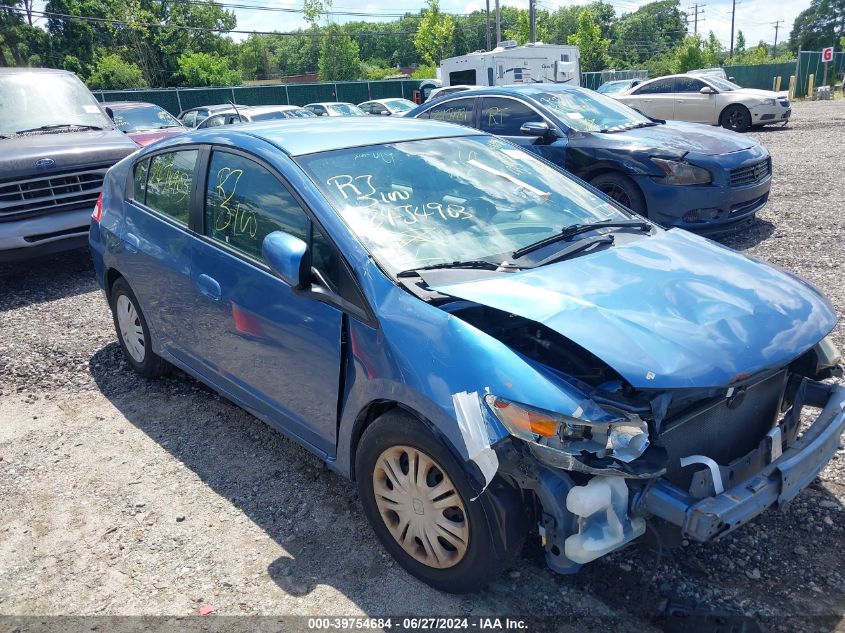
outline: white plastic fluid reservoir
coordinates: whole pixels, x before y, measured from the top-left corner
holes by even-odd
[[[565,555],[571,560],[580,564],[587,563],[616,549],[644,533],[645,529],[645,520],[640,517],[629,518],[628,513],[628,489],[623,478],[596,476],[584,486],[574,486],[568,494],[566,501],[567,510],[578,517],[578,532],[565,539]]]

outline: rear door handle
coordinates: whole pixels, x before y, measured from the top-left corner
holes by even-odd
[[[202,274],[198,276],[196,283],[197,288],[201,294],[215,301],[219,300],[221,296],[221,288],[218,282],[213,278],[205,274]]]
[[[125,236],[125,247],[128,252],[133,253],[137,253],[140,247],[140,242],[139,238],[135,235],[131,233],[127,233]]]

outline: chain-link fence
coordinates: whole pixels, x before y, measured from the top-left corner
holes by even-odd
[[[399,97],[411,99],[414,91],[419,90],[420,80],[385,80],[381,81],[335,82],[207,88],[185,88],[108,91],[94,91],[95,96],[102,102],[127,101],[149,102],[159,105],[175,115],[186,109],[199,106],[233,102],[239,105],[303,105],[314,102],[327,101],[340,101],[358,103],[372,99]]]

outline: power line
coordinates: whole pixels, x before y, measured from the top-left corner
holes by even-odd
[[[703,16],[705,4],[694,3],[694,7],[687,7],[694,10],[694,34],[698,34],[698,28],[699,14],[700,12]],[[702,20],[703,23],[703,17]]]

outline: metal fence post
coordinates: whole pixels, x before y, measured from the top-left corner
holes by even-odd
[[[232,103],[236,103],[235,93],[234,91],[234,87],[230,87],[230,90],[232,99]]]
[[[367,83],[367,88],[368,96],[368,100],[372,100],[371,85],[369,81],[368,80]]]
[[[334,89],[334,93],[335,99],[339,101],[338,88],[338,87],[337,83],[333,83]]]
[[[177,87],[175,91],[176,95],[178,108],[180,113],[183,111],[182,104],[181,105],[180,91],[178,87]]]
[[[404,87],[404,81],[402,80],[400,80],[400,84],[401,94],[402,98],[405,98]]]
[[[290,105],[290,100],[289,96],[288,85],[286,84],[284,85],[287,104],[288,105]]]

